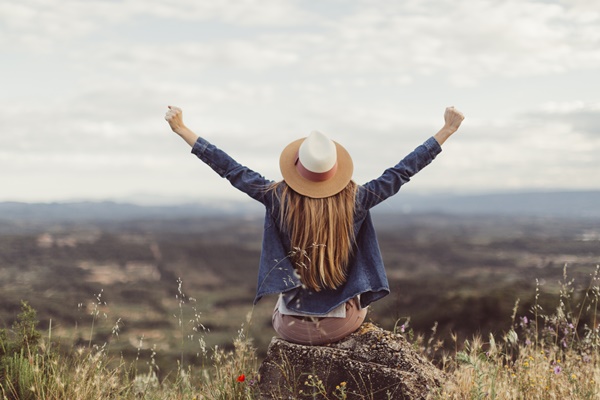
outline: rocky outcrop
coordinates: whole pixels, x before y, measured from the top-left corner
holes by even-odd
[[[400,335],[389,332],[368,323],[362,325],[358,331],[337,343],[325,346],[304,346],[290,343],[278,338],[272,339],[267,356],[260,368],[260,390],[263,399],[295,399],[299,398],[330,399],[340,398],[355,399],[423,399],[438,392],[443,380],[443,373],[428,361],[416,353],[408,342]]]

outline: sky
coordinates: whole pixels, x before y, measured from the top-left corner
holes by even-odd
[[[346,147],[354,159],[354,179],[361,184],[380,175],[442,127],[444,107],[455,106],[467,116],[460,130],[444,144],[442,154],[403,189],[418,194],[466,194],[515,191],[600,190],[600,3],[595,0],[303,0],[21,0],[0,2],[0,201],[46,202],[92,200],[111,200],[144,203],[208,201],[245,198],[189,152],[191,148],[171,131],[163,118],[168,105],[180,106],[186,125],[245,165],[274,180],[282,179],[278,167],[279,152],[291,141],[318,129]]]

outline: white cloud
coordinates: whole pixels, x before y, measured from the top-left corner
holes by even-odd
[[[492,76],[521,76],[559,73],[569,69],[598,67],[600,51],[598,35],[587,35],[587,30],[597,31],[599,19],[584,11],[554,4],[531,1],[486,1],[426,2],[397,2],[381,4],[368,2],[351,15],[334,23],[328,38],[328,51],[318,53],[324,59],[317,64],[334,71],[344,70],[397,71],[416,74],[444,73],[456,84],[475,84],[478,80]]]
[[[585,102],[580,100],[575,100],[577,101],[561,102],[551,101],[541,105],[540,107],[540,111],[547,114],[570,114],[574,112],[585,111],[600,111],[600,103],[589,104]]]
[[[573,101],[569,102],[549,102],[542,105],[539,109],[526,114],[529,119],[551,125],[560,124],[569,126],[574,133],[578,134],[587,139],[596,139],[600,143],[600,103],[587,103],[583,101]],[[600,158],[597,165],[600,169]],[[600,151],[600,148],[595,148],[596,151]],[[585,145],[589,146],[587,141]]]
[[[369,180],[441,127],[443,107],[452,104],[466,107],[467,121],[439,160],[417,180],[416,188],[471,190],[514,187],[599,187],[597,154],[600,150],[600,111],[597,82],[584,80],[580,75],[600,70],[600,7],[596,1],[478,0],[337,1],[313,2],[258,0],[212,2],[189,0],[61,1],[25,0],[0,4],[0,48],[4,71],[0,79],[0,170],[9,170],[15,182],[52,176],[56,186],[45,188],[57,197],[77,192],[127,194],[159,182],[158,191],[185,192],[185,179],[212,179],[213,173],[188,156],[185,145],[169,131],[163,117],[167,104],[183,106],[187,124],[247,164],[276,179],[278,150],[289,141],[316,128],[331,134],[355,154],[358,181]],[[87,184],[85,174],[94,174],[95,184]],[[226,194],[226,184],[209,189]],[[175,170],[187,171],[178,179],[172,178]]]
[[[457,86],[471,85],[493,76],[533,76],[557,74],[574,70],[600,67],[600,7],[588,2],[556,3],[522,0],[516,1],[469,0],[426,2],[344,2],[347,12],[334,18],[298,7],[302,4],[290,1],[246,1],[200,2],[185,0],[166,3],[161,1],[90,2],[68,1],[53,4],[30,0],[2,6],[5,48],[21,42],[36,43],[42,49],[61,52],[64,43],[78,43],[89,34],[102,35],[93,46],[67,50],[79,63],[99,65],[117,71],[171,70],[236,68],[247,71],[295,67],[309,76],[330,75],[355,82],[358,74],[370,75],[362,81],[368,82],[377,74],[390,80],[441,74]],[[192,20],[200,25],[207,20],[215,21],[230,32],[226,37],[207,40],[202,34],[195,38],[193,29],[184,43],[179,36],[175,42],[140,43],[128,38],[116,42],[109,32],[134,22],[149,24],[145,28],[162,29],[158,20],[139,22],[147,16],[164,20]],[[249,31],[242,27],[252,24],[257,29]],[[102,36],[113,38],[109,43],[101,41]]]
[[[177,74],[188,72],[192,69],[199,75],[208,69],[233,68],[249,70],[261,70],[297,64],[299,60],[297,54],[284,48],[278,48],[267,40],[259,39],[245,40],[240,39],[223,41],[216,41],[212,43],[194,42],[163,44],[134,44],[130,43],[108,44],[94,48],[91,52],[83,51],[72,55],[73,61],[82,66],[92,64],[101,65],[114,71],[127,73],[158,74],[162,73]]]
[[[17,48],[24,45],[33,50],[42,52],[58,48],[66,41],[77,41],[83,36],[109,31],[121,24],[129,24],[139,19],[150,17],[160,20],[190,21],[199,22],[213,20],[228,24],[243,26],[294,26],[304,21],[319,18],[297,7],[294,1],[262,0],[249,0],[239,1],[233,0],[211,1],[175,0],[167,2],[160,0],[132,0],[116,1],[94,0],[22,0],[16,3],[5,2],[0,4],[0,25],[3,38],[0,44],[10,48]]]
[[[162,18],[198,20],[217,19],[232,24],[270,26],[294,26],[307,19],[316,17],[298,7],[295,1],[265,0],[232,0],[210,1],[178,0],[166,3],[160,0],[142,2],[130,1],[133,10],[138,14],[147,14]]]

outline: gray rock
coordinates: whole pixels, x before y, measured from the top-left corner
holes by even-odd
[[[367,322],[358,331],[339,342],[325,346],[304,346],[291,343],[275,337],[270,344],[267,355],[259,370],[260,379],[259,388],[263,399],[298,399],[302,398],[321,399],[345,398],[350,399],[425,399],[431,394],[437,393],[444,379],[444,373],[415,352],[404,337],[381,329]]]

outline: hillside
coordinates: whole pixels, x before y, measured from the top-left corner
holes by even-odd
[[[463,195],[441,194],[419,195],[404,189],[398,194],[374,209],[374,213],[395,213],[410,214],[439,213],[455,215],[483,215],[532,216],[578,218],[600,218],[600,191],[544,192],[527,192]],[[117,221],[143,219],[178,219],[212,216],[261,216],[263,211],[260,204],[249,199],[245,201],[218,200],[153,206],[111,201],[95,202],[65,202],[43,203],[0,202],[0,222],[4,223],[4,229],[9,224],[15,228],[56,222],[93,221]]]
[[[170,366],[184,354],[192,360],[199,347],[181,340],[193,326],[204,333],[205,346],[231,346],[231,341],[252,312],[249,329],[261,355],[273,334],[269,319],[275,299],[267,298],[252,308],[262,229],[261,216],[243,218],[219,216],[117,220],[50,222],[34,226],[15,218],[12,226],[0,222],[0,326],[10,326],[18,311],[21,300],[27,300],[38,310],[43,329],[47,329],[52,319],[53,337],[61,337],[64,345],[94,343],[101,345],[111,338],[116,323],[121,333],[110,345],[127,358],[135,357],[142,337],[144,352],[157,345],[159,363]],[[537,281],[544,294],[539,302],[553,310],[564,266],[578,291],[585,287],[600,258],[600,225],[594,220],[539,217],[513,217],[501,216],[381,213],[374,216],[393,294],[371,306],[369,317],[388,330],[407,319],[416,332],[427,333],[436,322],[439,333],[454,332],[464,339],[476,332],[502,332],[508,328],[515,301],[520,298],[520,313],[528,313],[533,301]]]

